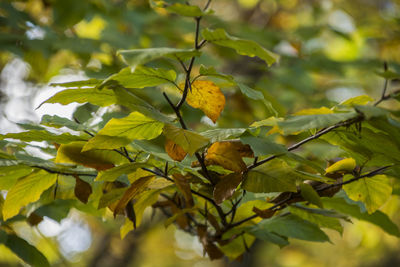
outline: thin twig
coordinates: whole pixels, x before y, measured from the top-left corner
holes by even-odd
[[[372,177],[393,166],[394,165],[389,165],[387,166],[381,167],[366,174],[359,176],[353,178],[347,181],[340,183],[327,185],[326,187],[322,187],[318,189],[316,189],[317,192],[321,192],[330,189],[334,187],[340,186],[354,182],[362,178]],[[259,217],[257,216],[259,215],[255,214],[253,215],[248,217],[242,220],[232,224],[228,225],[229,226],[221,232],[223,233],[233,228],[253,219]],[[293,198],[294,194],[290,194],[287,198],[277,203],[271,207],[266,210],[274,210],[278,209],[289,201]]]
[[[340,127],[347,126],[363,120],[364,119],[362,116],[358,116],[354,118],[343,122],[340,122],[332,126],[326,128],[319,131],[315,134],[302,140],[299,142],[287,148],[288,152],[296,149],[308,142],[318,138],[325,134],[326,134],[335,129]],[[249,170],[261,165],[284,154],[276,154],[278,155],[273,155],[269,157],[254,163],[246,168]]]
[[[385,78],[384,85],[382,90],[381,97],[374,105],[375,106],[376,106],[383,101],[386,95],[386,93],[388,86],[389,79],[387,78]],[[388,69],[388,66],[386,61],[385,60],[383,67],[384,65],[384,71],[385,73]]]

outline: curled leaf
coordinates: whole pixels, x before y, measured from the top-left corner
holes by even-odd
[[[345,172],[349,172],[353,171],[356,166],[356,163],[354,159],[352,158],[346,158],[335,163],[326,169],[326,173]]]

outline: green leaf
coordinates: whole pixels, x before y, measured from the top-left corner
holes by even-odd
[[[291,116],[284,120],[285,121],[278,122],[278,126],[282,129],[285,134],[290,134],[307,130],[313,129],[317,129],[322,128],[333,125],[340,122],[353,118],[357,116],[357,112],[348,112],[346,113],[319,114],[315,115],[307,115]]]
[[[272,139],[270,138],[262,138],[256,137],[249,135],[245,135],[240,137],[240,139],[244,145],[245,144],[251,145],[250,146],[253,151],[255,156],[262,156],[270,154],[284,154],[288,152],[286,147],[284,145],[278,144],[268,139]]]
[[[125,137],[114,136],[102,135],[99,134],[89,140],[85,145],[83,149],[83,151],[87,151],[95,149],[104,149],[108,150],[115,149],[123,147],[131,142],[132,141]]]
[[[139,168],[146,167],[149,165],[142,163],[127,163],[104,171],[100,171],[96,177],[96,181],[114,181],[119,177],[124,174],[128,175],[129,174],[137,170]]]
[[[333,217],[329,216],[324,216],[323,213],[324,210],[319,210],[309,208],[305,209],[299,207],[294,205],[293,205],[289,207],[290,212],[295,215],[305,220],[315,224],[319,226],[319,227],[332,229],[338,231],[341,235],[343,231],[343,228],[338,218]],[[314,213],[314,210],[318,211]]]
[[[396,144],[397,140],[384,132],[375,132],[370,129],[363,127],[361,131],[361,135],[352,131],[345,129],[341,129],[333,131],[321,137],[323,139],[334,145],[338,146],[345,151],[358,162],[365,162],[371,165],[379,166],[397,163],[400,161],[398,155],[400,155],[400,150],[398,145]]]
[[[12,234],[8,234],[4,231],[0,229],[0,243],[4,244],[7,247],[16,255],[21,259],[28,264],[32,266],[43,267],[50,266],[49,262],[43,254],[35,247],[16,235]]]
[[[68,215],[70,210],[73,206],[75,200],[56,199],[54,202],[44,205],[34,211],[34,213],[42,217],[46,216],[60,223],[62,219],[66,218]]]
[[[383,72],[377,71],[375,72],[377,75],[386,79],[398,79],[400,78],[400,74],[389,70],[387,70]]]
[[[253,210],[255,208],[259,208],[257,209],[263,210],[267,209],[273,206],[273,204],[265,201],[265,200],[256,199],[256,200],[247,201],[239,206],[236,211],[236,215],[234,221],[235,222],[237,222],[249,217],[255,214]],[[244,225],[252,225],[261,220],[259,219],[261,218],[256,218],[247,223],[241,224]]]
[[[18,179],[22,177],[30,174],[33,170],[33,168],[28,166],[20,165],[13,165],[9,166],[0,166],[0,190],[9,190],[15,183]]]
[[[83,125],[69,119],[55,115],[51,116],[52,115],[44,115],[41,119],[41,120],[40,124],[56,128],[66,127],[73,130],[78,131],[82,131],[89,130],[89,128]]]
[[[366,105],[355,105],[355,109],[363,114],[366,119],[369,120],[372,118],[376,117],[380,117],[387,116],[389,113],[389,111],[378,107]]]
[[[56,94],[40,104],[37,108],[40,108],[43,104],[48,103],[57,103],[65,105],[75,102],[80,103],[86,103],[88,102],[92,104],[104,107],[117,103],[115,94],[110,90],[100,90],[93,88],[89,89],[69,89],[56,93]]]
[[[196,50],[192,49],[163,48],[148,48],[146,49],[119,50],[118,53],[122,58],[123,61],[128,65],[132,66],[142,65],[150,61],[164,57],[170,58],[183,61],[195,56],[199,56],[200,52]]]
[[[366,207],[369,214],[373,213],[381,207],[388,200],[392,193],[392,187],[388,178],[386,175],[374,175],[376,176],[362,178],[354,182],[344,185],[343,188],[349,198],[355,201],[360,201],[364,203]],[[351,175],[346,175],[344,178],[344,182],[354,177]]]
[[[288,239],[277,234],[271,232],[265,229],[262,229],[257,226],[253,226],[246,229],[246,232],[253,235],[257,238],[261,240],[270,242],[276,244],[280,247],[285,247],[283,246],[289,245]]]
[[[118,148],[129,143],[133,140],[150,140],[155,138],[161,134],[163,129],[164,123],[149,118],[138,112],[133,112],[126,117],[121,119],[112,119],[107,123],[103,129],[99,131],[97,135],[88,141],[88,143],[84,146],[83,151],[85,151],[96,148],[100,144],[102,148],[113,149]],[[104,144],[104,136],[113,136],[125,138],[125,143],[124,139],[120,139],[116,142],[112,142]]]
[[[4,204],[2,212],[3,214],[3,219],[6,220],[18,214],[21,208],[32,202],[37,201],[42,193],[47,189],[54,184],[58,176],[55,174],[48,173],[44,171],[39,171],[20,179],[16,183],[8,192]]]
[[[141,66],[137,66],[136,68],[128,67],[123,69],[118,73],[111,76],[105,80],[99,87],[100,89],[110,84],[112,85],[113,81],[117,82],[121,85],[127,88],[140,88],[156,86],[162,84],[166,83],[170,83],[174,84],[176,77],[175,71],[158,68],[153,68]]]
[[[301,194],[305,200],[321,208],[323,208],[323,205],[320,198],[318,194],[313,188],[310,184],[305,183],[301,183],[300,186]]]
[[[255,226],[259,229],[269,231],[280,235],[302,240],[318,242],[324,242],[329,241],[329,237],[313,223],[306,221],[295,215],[291,214],[284,216],[274,217],[270,219],[264,220]]]
[[[374,101],[374,99],[367,95],[362,95],[354,97],[353,97],[346,100],[340,103],[340,105],[352,106],[357,105],[365,105],[372,101]]]
[[[166,137],[174,142],[183,148],[183,150],[192,155],[199,149],[205,146],[209,143],[209,139],[197,133],[177,127],[171,124],[166,124],[164,127],[163,132]]]
[[[243,234],[242,236],[238,237],[226,245],[220,247],[220,250],[232,261],[233,261],[242,255],[246,252],[246,246],[251,247],[251,246],[255,240],[254,236],[247,234]]]
[[[253,89],[244,84],[240,83],[237,84],[243,94],[252,99],[256,100],[260,100],[264,99],[264,95],[259,91]]]
[[[214,67],[206,67],[202,65],[201,64],[199,72],[201,76],[210,76],[218,78],[223,79],[231,83],[236,84],[236,83],[233,76],[224,74],[221,74],[216,71]]]
[[[68,88],[72,88],[72,87],[76,88],[87,87],[94,87],[98,85],[103,81],[101,80],[92,78],[92,79],[78,81],[59,83],[51,83],[50,86],[56,87],[58,86]]]
[[[170,122],[174,119],[163,114],[151,105],[139,97],[131,90],[119,87],[113,88],[113,89],[117,98],[117,103],[124,106],[133,111],[137,111],[150,118],[166,123]]]
[[[224,29],[218,29],[214,30],[204,29],[202,33],[204,39],[214,44],[235,49],[238,54],[247,56],[252,57],[256,56],[260,58],[266,62],[269,66],[278,61],[280,56],[264,48],[255,42],[254,41],[241,39],[231,36],[226,33]]]
[[[117,202],[120,198],[121,199],[127,189],[128,188],[115,188],[113,189],[112,189],[108,192],[102,195],[99,201],[98,208],[99,209],[105,208],[106,207],[112,204]]]
[[[390,219],[387,215],[378,210],[371,214],[366,213],[360,211],[360,207],[356,204],[346,202],[346,200],[342,198],[321,198],[325,208],[333,209],[341,213],[347,214],[357,219],[367,221],[378,226],[388,233],[388,234],[400,237],[400,232],[397,226]]]
[[[191,17],[200,17],[204,15],[204,14],[201,9],[197,6],[188,5],[186,4],[176,3],[166,7],[166,10],[177,14],[182,16]]]
[[[220,141],[226,140],[227,139],[239,137],[241,135],[246,131],[246,128],[227,128],[225,129],[222,128],[218,129],[214,129],[199,133],[203,136],[209,139],[210,139],[210,143],[214,143]]]
[[[54,142],[64,144],[69,143],[75,141],[82,141],[86,140],[85,138],[78,136],[72,135],[69,133],[65,133],[57,135],[46,130],[31,130],[31,131],[16,133],[9,133],[4,135],[0,135],[0,140],[2,140],[8,138],[17,139],[26,142],[36,141],[41,142],[41,141]]]
[[[245,179],[242,184],[242,188],[248,191],[257,193],[280,192],[284,192],[288,191],[293,192],[297,192],[296,181],[299,177],[283,160],[274,160],[250,170],[247,174]]]
[[[92,118],[92,114],[98,110],[99,108],[100,107],[89,103],[86,103],[82,105],[78,106],[73,114],[73,118],[79,121],[79,123],[84,123],[91,119]]]

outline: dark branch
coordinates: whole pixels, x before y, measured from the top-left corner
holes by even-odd
[[[358,117],[342,122],[336,124],[332,126],[326,128],[319,131],[315,134],[309,137],[304,139],[297,143],[287,148],[289,149],[286,150],[290,151],[294,150],[307,143],[322,136],[322,135],[326,134],[335,129],[341,127],[345,126],[349,126],[364,119],[362,116],[358,116]],[[269,157],[254,163],[248,167],[249,170],[263,164],[284,154],[280,154],[276,155],[273,155]]]
[[[376,175],[393,166],[394,165],[391,165],[387,166],[381,167],[366,174],[359,176],[353,178],[347,181],[340,183],[327,185],[316,190],[317,192],[321,192],[329,189],[351,183],[356,181],[362,178],[372,177]],[[248,217],[242,220],[232,224],[228,225],[222,232],[223,233],[233,228],[253,219],[259,217],[257,216],[259,215],[255,214],[253,215]],[[287,198],[277,203],[271,207],[267,209],[272,211],[275,210],[280,209],[280,207],[292,200],[294,194],[290,194]]]

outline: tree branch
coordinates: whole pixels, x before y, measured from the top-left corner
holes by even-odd
[[[335,129],[344,126],[349,126],[355,123],[360,122],[364,119],[363,116],[360,115],[352,119],[346,121],[340,122],[332,126],[326,128],[319,131],[315,134],[302,140],[299,142],[287,148],[288,152],[294,150],[307,143],[322,136],[322,135],[326,134]],[[279,154],[277,155],[273,155],[269,157],[254,163],[246,168],[249,170],[263,164],[284,154]]]
[[[362,178],[372,177],[393,166],[394,165],[389,165],[387,166],[381,167],[366,174],[359,176],[353,178],[347,181],[340,183],[327,185],[327,186],[316,189],[317,192],[321,192],[329,189],[351,183],[356,181]],[[253,219],[259,217],[257,216],[259,215],[255,214],[253,215],[248,217],[242,220],[232,224],[230,224],[221,232],[224,233],[233,228]],[[287,198],[277,203],[271,207],[266,210],[268,210],[272,211],[277,209],[288,202],[288,201],[292,200],[294,194],[290,194]]]

